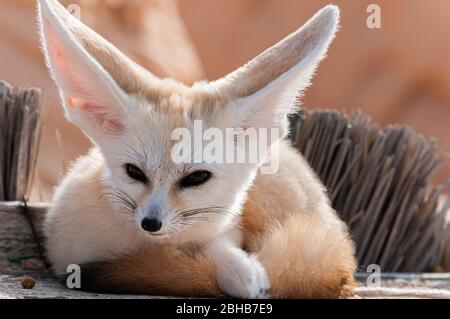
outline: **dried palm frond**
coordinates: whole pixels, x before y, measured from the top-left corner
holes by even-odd
[[[315,170],[329,191],[333,206],[340,215],[349,225],[352,236],[356,243],[359,264],[362,270],[370,264],[378,264],[382,271],[397,271],[414,272],[429,271],[442,264],[445,250],[450,243],[444,239],[450,232],[450,226],[445,219],[450,206],[450,198],[446,199],[442,205],[437,204],[444,191],[450,185],[450,180],[442,186],[436,187],[430,184],[430,178],[440,163],[436,142],[427,140],[410,128],[398,125],[381,128],[372,122],[370,118],[358,112],[349,117],[344,114],[333,111],[320,111],[293,118],[291,136],[294,146],[300,150]]]

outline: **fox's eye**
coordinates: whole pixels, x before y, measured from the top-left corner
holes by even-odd
[[[143,183],[146,183],[148,180],[146,176],[142,171],[141,169],[140,169],[136,166],[132,164],[126,164],[125,167],[127,175],[132,179],[139,181]]]
[[[202,184],[203,184],[209,180],[212,174],[208,171],[202,170],[198,170],[200,171],[196,171],[185,177],[180,181],[180,187],[184,188],[198,186]]]

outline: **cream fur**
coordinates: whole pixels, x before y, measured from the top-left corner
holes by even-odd
[[[108,276],[109,281],[127,282],[133,291],[176,293],[182,291],[167,284],[171,279],[182,277],[186,286],[184,291],[192,295],[217,294],[216,283],[222,292],[237,297],[249,298],[280,297],[337,297],[349,291],[355,266],[353,247],[346,228],[332,209],[322,185],[301,156],[284,142],[280,142],[280,171],[271,175],[260,174],[258,168],[264,163],[224,164],[215,163],[177,164],[170,157],[174,143],[170,137],[174,129],[183,127],[193,131],[193,121],[200,119],[207,126],[223,130],[234,127],[279,128],[284,136],[287,130],[286,118],[303,89],[307,87],[316,67],[323,57],[337,30],[339,11],[335,6],[326,6],[303,27],[238,70],[221,80],[209,83],[199,83],[190,88],[171,80],[160,80],[133,63],[109,43],[69,14],[56,0],[39,0],[39,12],[43,47],[50,70],[60,90],[68,118],[82,129],[96,145],[90,153],[76,162],[57,190],[46,223],[48,257],[56,272],[64,272],[67,265],[109,261],[117,265],[106,269],[116,273]],[[189,173],[201,169],[210,171],[213,177],[206,184],[196,188],[179,190],[177,182]],[[140,228],[141,220],[147,215],[149,206],[156,206],[163,225],[160,231],[150,234]],[[207,219],[181,220],[179,211],[190,209],[199,210],[206,207],[220,207],[220,213],[209,214]],[[129,179],[124,168],[125,163],[132,163],[146,173],[150,182],[145,185]],[[211,285],[199,284],[212,268],[215,280]],[[134,203],[132,210],[116,200],[119,195]],[[185,255],[187,246],[199,249],[196,258]],[[172,270],[168,272],[155,267],[161,263]],[[268,153],[266,159],[279,154]],[[153,261],[158,256],[166,260]],[[139,278],[140,285],[132,279]]]

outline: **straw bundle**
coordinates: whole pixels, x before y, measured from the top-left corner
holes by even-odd
[[[450,198],[438,203],[450,181],[436,188],[430,184],[430,177],[440,164],[436,142],[426,140],[411,129],[404,126],[392,126],[382,129],[367,117],[356,111],[351,117],[332,111],[321,111],[293,118],[291,135],[294,146],[301,151],[320,177],[329,191],[333,206],[343,219],[348,223],[357,248],[357,256],[362,271],[370,264],[378,264],[382,271],[422,272],[431,270],[441,265],[445,250],[449,244],[444,239],[450,232],[450,225],[445,221],[446,213],[450,207]]]

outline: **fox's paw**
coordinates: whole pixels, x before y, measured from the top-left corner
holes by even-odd
[[[270,285],[266,271],[258,260],[253,256],[245,258],[232,260],[227,261],[227,264],[220,267],[220,271],[218,271],[217,276],[218,283],[220,288],[224,293],[236,298],[255,299],[264,299],[270,297],[269,293]]]

